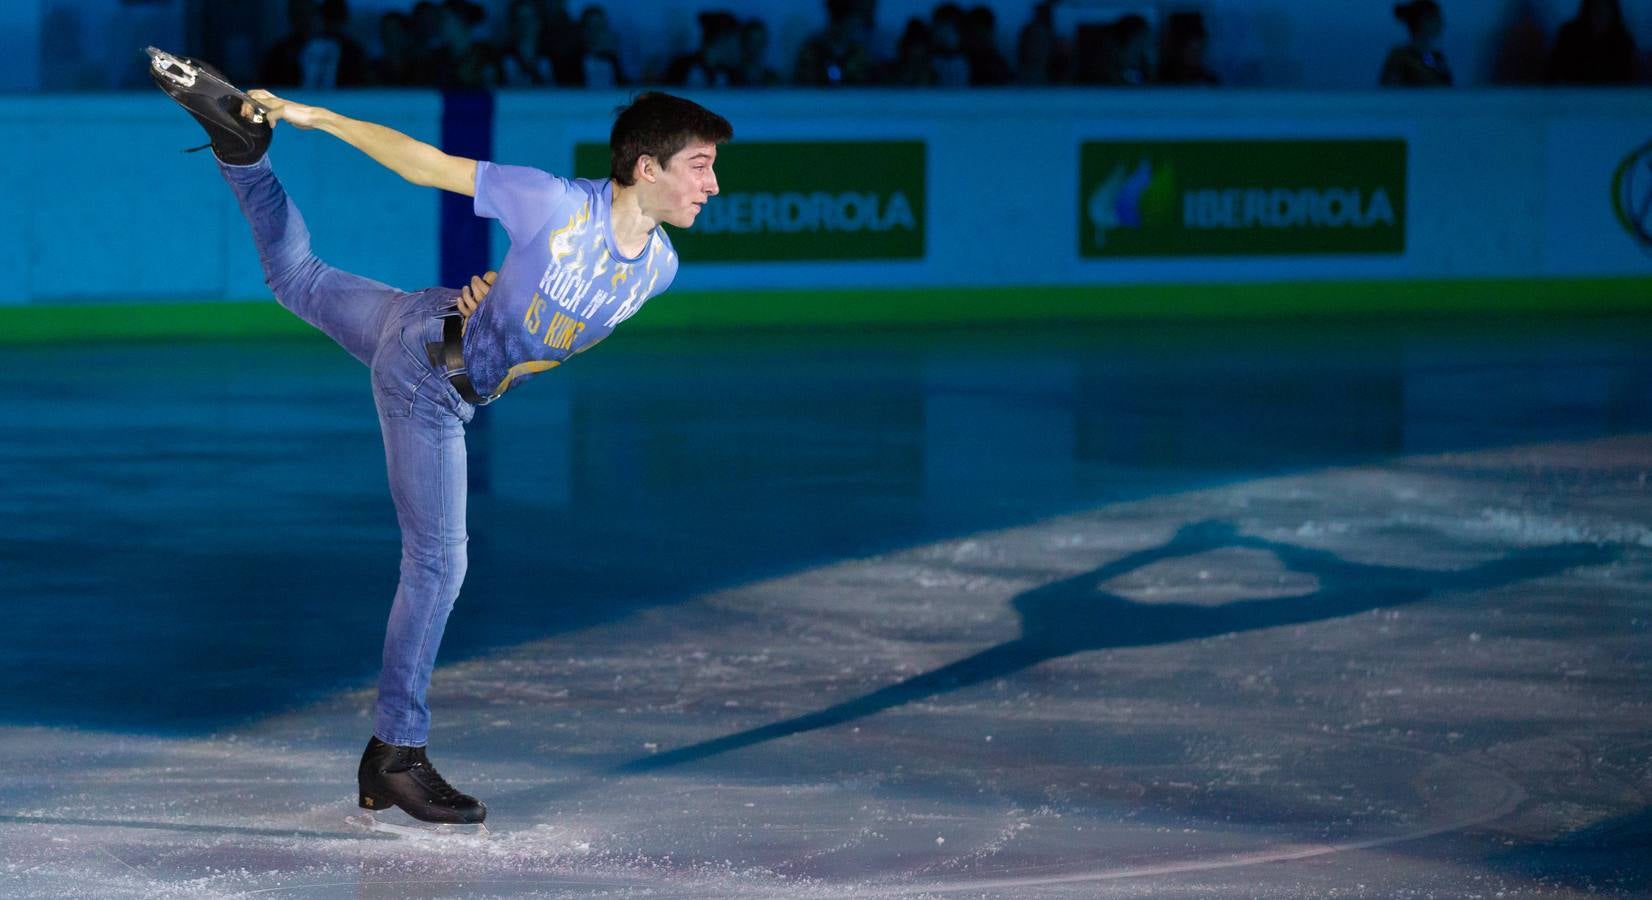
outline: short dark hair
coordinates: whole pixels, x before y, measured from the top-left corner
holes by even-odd
[[[639,95],[628,105],[619,110],[610,134],[611,176],[617,184],[629,186],[635,183],[634,171],[637,161],[643,155],[652,156],[664,165],[678,152],[694,140],[719,144],[733,139],[733,128],[725,118],[689,100],[657,91],[650,91]]]

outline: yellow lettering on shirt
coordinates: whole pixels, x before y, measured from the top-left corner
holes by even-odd
[[[570,350],[573,342],[586,327],[585,323],[563,313],[555,313],[546,330],[543,339],[545,345],[554,349]]]
[[[537,335],[541,324],[541,315],[547,304],[540,294],[536,293],[531,301],[524,318],[523,323],[531,335]]]

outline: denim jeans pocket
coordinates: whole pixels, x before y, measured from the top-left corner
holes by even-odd
[[[371,381],[375,401],[384,416],[391,418],[404,418],[410,416],[419,385],[407,381],[407,367],[398,356],[393,363],[374,365],[371,370]]]
[[[475,407],[464,400],[439,368],[430,360],[426,344],[441,337],[440,320],[416,312],[405,317],[397,332],[389,336],[387,344],[382,346],[372,364],[372,385],[376,400],[386,417],[401,418],[413,415],[420,401],[434,405],[427,413],[445,412],[467,423],[474,417]]]

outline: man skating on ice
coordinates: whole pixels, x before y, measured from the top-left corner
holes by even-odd
[[[222,171],[251,228],[267,281],[279,303],[316,327],[369,367],[402,544],[400,576],[387,627],[372,736],[358,770],[360,804],[373,810],[395,806],[423,821],[468,824],[484,820],[485,804],[449,786],[424,755],[431,721],[425,699],[440,640],[466,571],[466,458],[463,428],[481,405],[599,341],[673,282],[678,259],[660,223],[688,228],[718,184],[713,170],[718,145],[733,137],[728,121],[690,101],[658,93],[644,93],[618,114],[611,135],[611,178],[598,181],[563,178],[538,170],[455,157],[388,128],[258,91],[240,93],[209,66],[150,48],[152,79],[206,128]],[[411,182],[475,197],[475,213],[501,221],[511,243],[493,286],[473,278],[474,293],[441,287],[410,293],[330,267],[312,253],[307,227],[271,169],[266,153],[277,122],[331,133]]]

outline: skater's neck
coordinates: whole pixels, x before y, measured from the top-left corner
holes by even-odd
[[[610,210],[610,222],[615,249],[623,256],[630,258],[638,257],[646,248],[653,230],[659,224],[659,220],[645,212],[637,186],[626,186],[612,181],[612,194]]]

